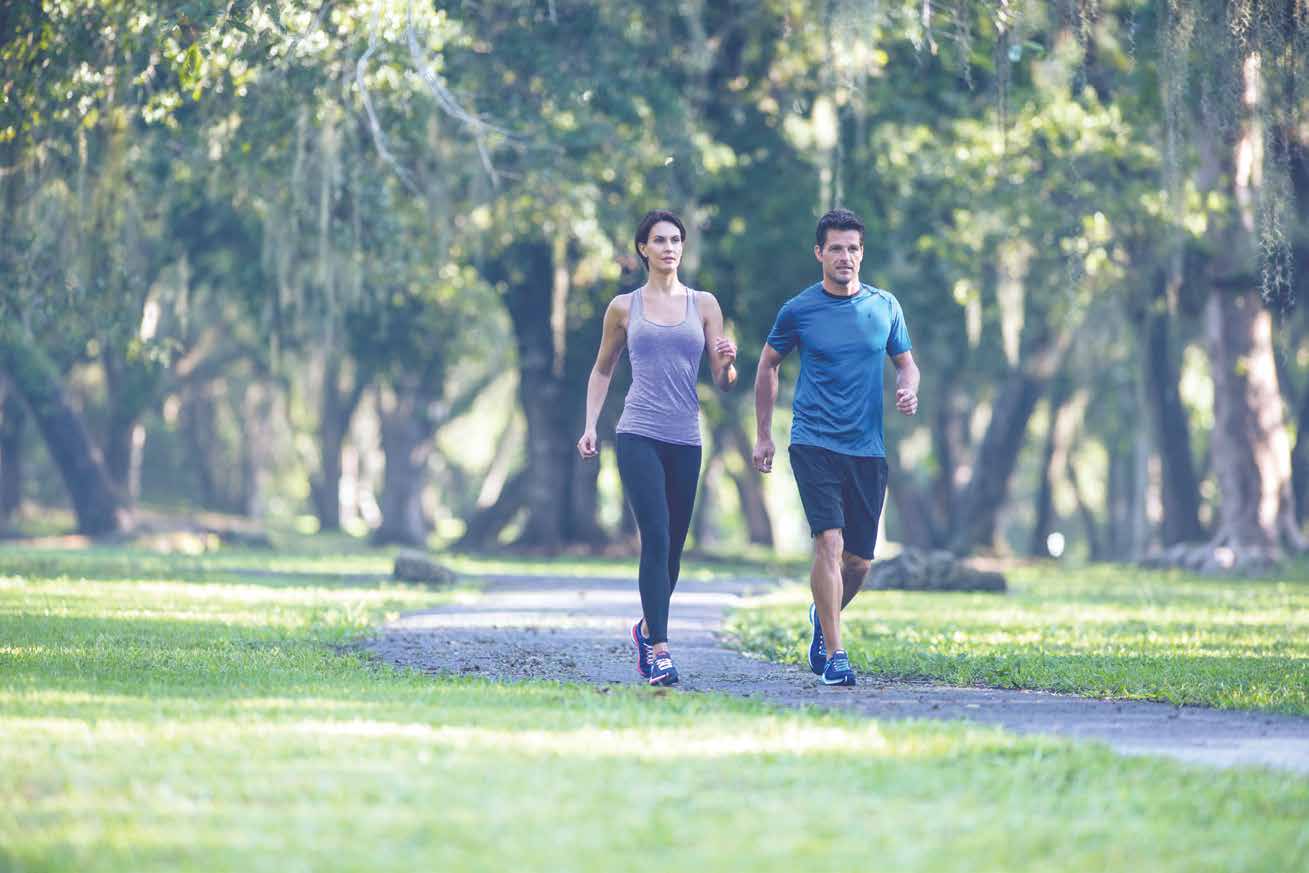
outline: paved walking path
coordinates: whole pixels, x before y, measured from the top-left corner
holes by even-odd
[[[856,688],[824,688],[806,668],[753,659],[726,648],[720,636],[725,613],[748,596],[768,590],[768,583],[743,581],[680,582],[673,600],[670,635],[684,691],[715,691],[789,706],[820,705],[877,718],[965,719],[1024,733],[1044,733],[1105,742],[1122,753],[1161,755],[1218,766],[1257,764],[1309,773],[1309,718],[1135,701],[1108,701],[1041,692],[956,687],[862,676]],[[479,675],[505,680],[546,678],[597,684],[639,682],[627,630],[640,611],[636,585],[629,579],[485,576],[483,593],[472,601],[404,616],[385,626],[370,647],[388,662],[434,673]]]

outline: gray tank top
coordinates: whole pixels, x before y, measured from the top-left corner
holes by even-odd
[[[645,319],[641,288],[633,293],[626,344],[632,372],[632,381],[616,431],[634,434],[665,442],[688,445],[700,445],[699,406],[696,385],[705,342],[703,327],[694,303],[695,291],[688,289],[686,311],[682,322],[674,325],[662,325]]]

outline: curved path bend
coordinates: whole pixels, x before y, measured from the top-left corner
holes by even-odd
[[[769,590],[771,582],[738,581],[678,582],[669,629],[684,690],[720,692],[786,706],[822,706],[881,719],[917,718],[966,720],[1016,731],[1104,742],[1121,753],[1166,756],[1215,766],[1260,765],[1309,773],[1309,718],[1148,702],[1103,700],[1043,692],[948,686],[861,676],[857,688],[824,688],[807,669],[750,658],[726,647],[721,637],[725,615],[746,597]],[[478,675],[499,680],[548,679],[594,684],[638,684],[628,630],[640,610],[636,586],[631,579],[486,576],[482,593],[471,601],[406,615],[384,626],[368,647],[387,662],[436,674]]]

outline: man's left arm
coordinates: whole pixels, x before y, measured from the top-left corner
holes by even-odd
[[[896,407],[901,413],[911,416],[917,413],[918,401],[918,391],[920,379],[919,370],[913,358],[911,351],[906,351],[900,354],[892,356],[892,361],[896,369]]]

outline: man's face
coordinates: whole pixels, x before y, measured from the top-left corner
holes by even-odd
[[[863,248],[858,230],[828,230],[823,248],[815,247],[816,258],[822,263],[825,278],[842,285],[847,284],[857,279],[863,253]]]

